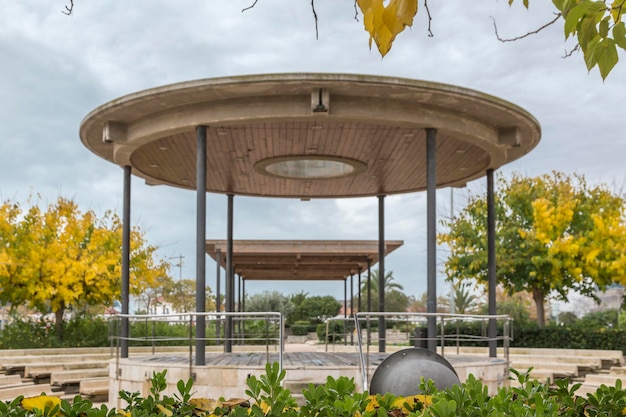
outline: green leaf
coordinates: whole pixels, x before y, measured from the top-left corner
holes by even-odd
[[[597,61],[598,66],[603,80],[607,77],[610,72],[617,63],[619,58],[618,57],[615,40],[610,38],[606,38],[601,40],[598,45],[595,49],[595,54]]]
[[[623,21],[621,21],[614,26],[612,30],[612,34],[615,41],[617,45],[618,46],[623,49],[626,49],[626,27]]]
[[[595,51],[601,39],[597,34],[594,38],[592,38],[586,46],[580,45],[583,50],[585,62],[588,70],[590,71],[597,63],[597,59]]]
[[[579,23],[585,15],[589,12],[590,6],[589,2],[580,2],[575,6],[564,14],[565,17],[564,32],[566,39],[572,34],[576,32]]]
[[[563,15],[564,11],[565,0],[552,0],[553,4]],[[511,1],[508,3],[510,4],[513,2]]]
[[[582,19],[577,29],[577,33],[578,41],[580,46],[583,51],[587,48],[588,44],[598,35],[595,22],[590,18],[587,17]]]
[[[609,28],[609,24],[610,16],[607,16],[601,20],[599,27],[599,33],[601,37],[605,38],[608,36]]]

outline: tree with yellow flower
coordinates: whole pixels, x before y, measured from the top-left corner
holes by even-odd
[[[613,283],[626,284],[626,218],[624,197],[612,192],[604,185],[590,186],[582,176],[554,173],[528,179],[516,173],[509,181],[499,176],[495,195],[496,211],[496,273],[498,282],[510,293],[529,291],[536,305],[538,325],[545,326],[544,302],[550,295],[566,302],[571,291],[593,297],[594,292]],[[483,195],[472,198],[459,216],[443,223],[449,230],[439,235],[439,241],[448,245],[451,253],[445,263],[445,270],[450,280],[474,279],[487,284],[487,203]]]
[[[67,309],[80,309],[85,306],[109,305],[121,295],[121,262],[122,226],[119,217],[110,211],[98,218],[93,211],[82,212],[73,201],[60,197],[43,211],[36,203],[24,209],[20,204],[7,201],[0,205],[0,302],[13,308],[24,305],[44,313],[51,312],[55,314],[57,334],[60,336],[64,314]],[[168,263],[156,257],[156,247],[147,243],[141,230],[136,227],[131,230],[131,293],[137,294],[156,284],[159,277],[167,275]]]

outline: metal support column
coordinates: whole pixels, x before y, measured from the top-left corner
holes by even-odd
[[[215,332],[216,342],[220,339],[221,331],[220,315],[221,309],[221,274],[221,249],[216,249],[216,258],[217,262],[216,275],[216,285],[215,308],[216,312],[218,313],[216,323],[216,328]]]
[[[240,309],[241,313],[246,311],[245,306],[245,299],[246,295],[245,290],[245,277],[240,276],[241,280],[241,305]],[[242,318],[241,323],[241,336],[242,340],[240,344],[245,345],[245,322]]]
[[[361,294],[362,288],[361,273],[362,275],[362,268],[359,264],[358,271],[358,312],[361,312],[362,310]]]
[[[367,288],[368,286],[367,293],[367,311],[370,312],[372,311],[371,289],[371,260],[368,259],[367,280],[368,283]]]
[[[379,202],[379,251],[378,249],[379,261],[378,288],[378,312],[385,312],[385,293],[384,289],[385,273],[385,253],[384,206],[384,201],[385,195],[378,196]],[[379,352],[386,352],[386,328],[384,315],[380,315],[378,321],[379,347]]]
[[[354,276],[352,273],[350,276],[350,315],[349,315],[352,319],[354,316],[354,291],[353,287],[354,283]],[[353,332],[351,332],[350,344],[353,345],[354,342],[353,337]]]
[[[207,164],[206,160],[207,144],[206,126],[200,126],[196,127],[197,145],[196,176],[196,184],[197,204],[196,211],[197,215],[196,262],[196,313],[205,313],[206,262],[206,251],[205,247],[206,243],[206,182]],[[205,343],[206,331],[205,322],[206,318],[203,314],[196,317],[196,348],[195,365],[200,366],[205,365]]]
[[[234,274],[233,251],[233,214],[234,196],[228,193],[227,198],[228,205],[227,210],[227,269],[225,278],[226,282],[225,300],[226,302],[226,312],[230,313],[234,312]],[[233,325],[232,316],[227,316],[225,326],[225,352],[232,353]]]
[[[367,274],[367,311],[372,312],[371,288],[371,261],[372,260],[368,259]],[[369,315],[367,321],[367,339],[368,353],[369,351],[369,347],[371,339],[371,325]]]
[[[236,310],[237,312],[241,312],[241,295],[242,283],[242,279],[241,275],[236,275],[237,289],[237,297]],[[237,335],[238,340],[239,338],[239,342],[236,344],[241,344],[242,325],[242,321],[240,319],[236,319]]]
[[[426,128],[427,140],[427,227],[427,313],[437,313],[436,262],[436,190],[437,186],[436,169],[436,129]],[[436,351],[437,343],[436,336],[437,332],[435,316],[428,316],[427,323],[428,350]]]
[[[347,319],[348,315],[347,308],[347,278],[344,278],[344,301],[343,305],[344,315],[343,325],[344,345],[348,344],[347,343]]]
[[[130,299],[129,295],[130,277],[130,232],[131,228],[130,221],[131,178],[131,172],[132,168],[126,165],[124,168],[123,202],[122,235],[122,287],[121,292],[122,314],[129,314],[129,307]],[[121,340],[120,347],[121,349],[120,358],[128,358],[129,352],[129,321],[128,317],[122,317],[120,332]]]
[[[496,234],[495,229],[496,225],[495,214],[494,177],[493,169],[488,169],[487,173],[487,225],[488,277],[488,315],[496,315],[496,249],[495,244]],[[490,319],[488,332],[489,338],[489,357],[497,357],[497,324],[495,319]]]

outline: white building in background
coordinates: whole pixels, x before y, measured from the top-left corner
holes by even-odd
[[[624,287],[615,285],[609,288],[605,291],[600,291],[596,292],[596,296],[600,299],[600,304],[594,304],[594,306],[591,310],[591,312],[603,311],[610,310],[619,310],[622,305],[624,297]]]

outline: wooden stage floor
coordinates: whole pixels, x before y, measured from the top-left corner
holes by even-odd
[[[360,367],[358,352],[284,352],[283,357],[283,367],[287,368],[310,367]],[[226,353],[210,352],[206,354],[206,366],[249,367],[264,367],[266,363],[278,362],[279,358],[278,352],[238,352]],[[178,354],[158,354],[149,356],[134,356],[132,360],[141,362],[164,363],[189,364],[189,356]],[[471,362],[483,362],[487,358],[480,356],[451,354],[444,357],[452,365]],[[371,352],[364,357],[368,367],[376,367],[393,352],[380,353],[376,352]]]

